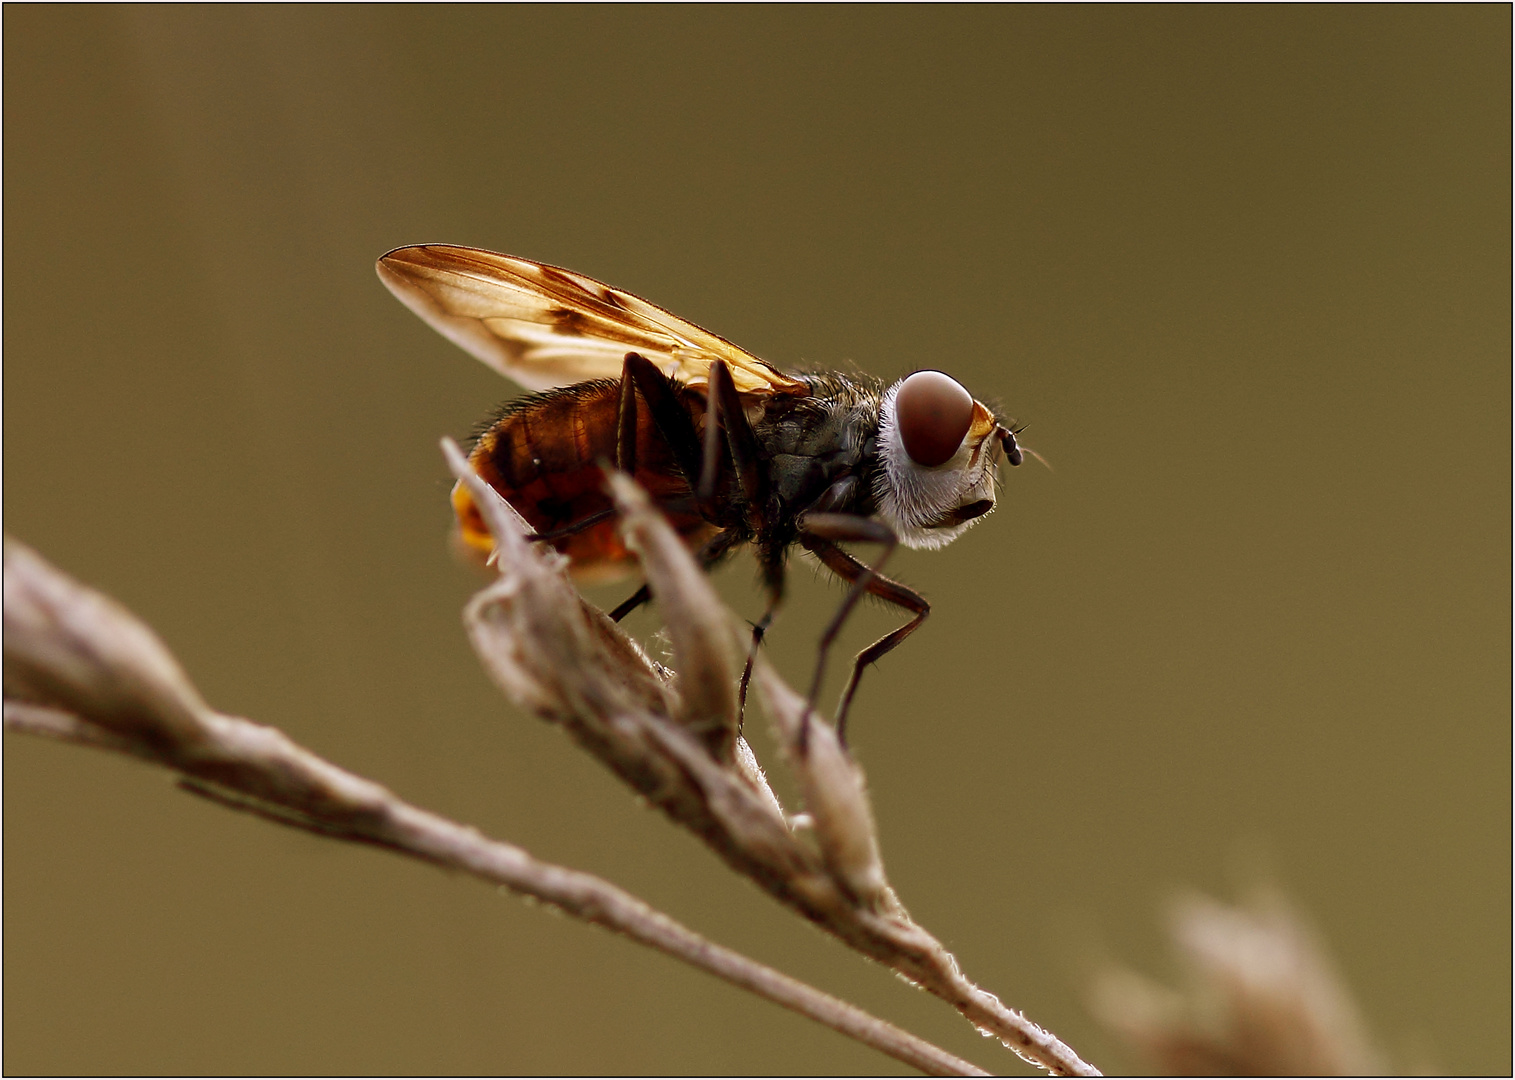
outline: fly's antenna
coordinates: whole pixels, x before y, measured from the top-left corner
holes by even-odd
[[[999,441],[1008,462],[1012,466],[1019,466],[1023,459],[1022,452],[1016,440],[1016,431],[1001,425],[996,425],[995,436]]]
[[[1008,428],[1001,424],[997,426],[995,434],[999,439],[1010,465],[1017,466],[1023,462],[1023,455],[1029,455],[1033,457],[1050,472],[1056,472],[1046,458],[1038,452],[1022,444],[1017,440],[1017,436],[1024,430],[1024,426]]]
[[[1019,448],[1023,453],[1029,455],[1034,458],[1044,467],[1050,472],[1055,472],[1054,468],[1044,456],[1030,447],[1022,446]]]

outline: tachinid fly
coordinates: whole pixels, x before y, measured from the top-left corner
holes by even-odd
[[[920,595],[878,572],[894,545],[932,549],[950,543],[994,508],[998,460],[1022,463],[1014,431],[947,374],[922,370],[889,385],[864,375],[786,373],[646,301],[571,271],[483,250],[442,245],[397,248],[378,259],[377,275],[398,298],[442,334],[532,393],[505,406],[479,438],[469,457],[474,469],[514,507],[544,541],[567,554],[580,580],[611,578],[634,569],[634,559],[619,539],[600,468],[605,461],[634,476],[707,568],[740,546],[753,544],[768,594],[768,607],[754,630],[755,649],[781,600],[787,556],[797,543],[853,587],[824,635],[810,697],[814,700],[831,640],[862,593],[869,593],[908,611],[910,620],[858,654],[836,716],[839,735],[863,668],[895,647],[924,621],[930,607]],[[486,554],[493,544],[477,509],[460,484],[451,495],[465,544]],[[884,552],[870,567],[839,546],[850,540],[880,543]],[[618,620],[650,597],[645,585],[612,614]]]

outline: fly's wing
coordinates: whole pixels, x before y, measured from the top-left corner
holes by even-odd
[[[601,378],[619,378],[626,353],[635,351],[687,386],[704,387],[713,361],[726,361],[738,391],[744,394],[808,394],[807,384],[781,372],[721,338],[642,299],[571,271],[481,249],[442,245],[424,245],[395,249],[377,260],[378,277],[404,304],[454,343],[530,391]]]

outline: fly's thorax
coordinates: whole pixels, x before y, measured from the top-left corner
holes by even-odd
[[[874,477],[873,492],[879,518],[889,525],[908,548],[933,549],[949,544],[994,508],[999,443],[994,438],[997,426],[992,412],[972,398],[966,433],[950,456],[938,464],[924,465],[912,458],[900,427],[899,393],[906,380],[900,380],[884,391],[878,431],[879,468]]]
[[[881,391],[858,380],[828,374],[801,376],[812,384],[812,395],[804,397],[776,395],[765,401],[765,412],[753,427],[767,460],[771,489],[788,511],[803,512],[835,483],[848,476],[865,477],[871,467]],[[860,504],[833,508],[841,512],[870,513],[872,507]],[[860,486],[862,497],[871,503],[871,491],[866,484]]]

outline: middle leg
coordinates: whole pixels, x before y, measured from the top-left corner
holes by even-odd
[[[822,637],[809,698],[812,707],[820,688],[829,649],[844,622],[865,592],[912,613],[910,620],[863,650],[856,657],[836,715],[837,738],[845,747],[846,719],[864,668],[892,650],[919,627],[930,612],[930,604],[915,591],[879,573],[898,540],[887,527],[870,519],[840,514],[810,514],[802,521],[801,544],[816,555],[827,568],[850,583],[852,587]],[[870,541],[885,544],[885,550],[872,566],[863,563],[837,545],[836,540]]]

